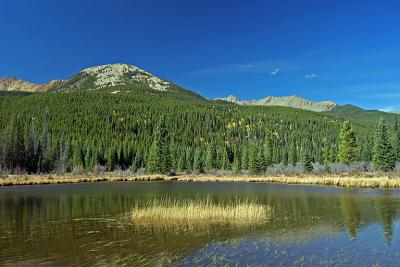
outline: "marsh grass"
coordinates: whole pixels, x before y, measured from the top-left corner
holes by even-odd
[[[247,174],[237,175],[222,174],[182,175],[173,176],[159,175],[134,175],[110,173],[106,173],[103,175],[95,175],[91,174],[77,175],[70,174],[58,175],[8,175],[2,176],[0,170],[0,186],[23,185],[51,184],[78,183],[113,181],[168,181],[191,182],[244,182],[267,183],[302,184],[363,188],[400,188],[400,173],[380,173],[376,172],[354,173],[347,173],[335,174],[333,173],[319,174],[267,175],[251,175]]]
[[[157,199],[143,204],[138,202],[132,212],[132,218],[135,224],[141,226],[149,226],[159,228],[172,228],[198,227],[214,225],[234,225],[238,226],[258,224],[262,224],[270,219],[273,213],[273,209],[271,207],[248,200],[242,200],[238,199],[234,201],[222,202],[215,203],[210,198],[184,199],[174,199],[167,198],[163,199]]]

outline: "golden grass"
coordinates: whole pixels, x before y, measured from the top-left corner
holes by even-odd
[[[9,175],[4,178],[0,178],[0,186],[27,185],[34,185],[57,184],[80,183],[84,183],[112,181],[154,181],[165,180],[165,177],[161,175],[139,175],[141,176],[133,175],[129,176],[110,173],[112,174],[96,175],[91,174],[77,175],[72,174],[54,175]]]
[[[236,176],[218,177],[212,176],[184,177],[177,179],[180,181],[212,182],[245,182],[272,183],[295,184],[320,185],[347,187],[372,188],[400,188],[400,178],[393,178],[386,176],[362,178],[364,177],[346,176],[333,176],[293,176],[295,177],[287,176]]]
[[[245,225],[257,224],[265,222],[272,216],[273,210],[270,206],[263,205],[248,201],[242,201],[238,200],[234,202],[224,203],[214,203],[208,199],[202,199],[188,200],[183,199],[173,200],[169,199],[159,200],[155,200],[144,205],[137,205],[132,212],[132,219],[136,225],[162,227],[183,227],[204,226],[216,224]]]
[[[375,188],[400,188],[400,177],[387,175],[378,173],[361,173],[357,175],[343,175],[325,174],[317,176],[310,174],[306,174],[295,176],[276,175],[274,176],[252,176],[248,175],[230,176],[204,175],[182,175],[176,176],[154,175],[127,175],[115,173],[106,173],[102,175],[87,174],[81,175],[66,174],[62,175],[8,175],[8,177],[0,178],[0,186],[15,185],[28,185],[51,184],[76,183],[111,181],[169,181],[192,182],[245,182],[268,183],[300,184],[319,185],[324,185],[346,187]]]

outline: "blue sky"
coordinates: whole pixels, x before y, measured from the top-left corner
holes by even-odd
[[[0,76],[15,76],[33,82],[46,82],[52,79],[65,79],[83,68],[95,65],[120,62],[136,65],[155,74],[208,97],[218,97],[233,94],[243,99],[259,98],[269,95],[297,95],[314,100],[332,100],[341,104],[350,103],[371,109],[400,110],[400,1],[394,1],[251,1],[183,1],[169,0],[125,1],[71,1],[11,0],[2,2],[0,8]]]

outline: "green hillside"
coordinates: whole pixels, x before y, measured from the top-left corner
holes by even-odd
[[[248,169],[251,164],[257,164],[256,168],[263,168],[272,164],[299,161],[301,146],[308,146],[313,161],[321,162],[325,160],[336,161],[338,133],[343,120],[328,114],[284,107],[238,106],[217,101],[207,101],[196,94],[185,90],[156,91],[141,85],[133,84],[92,91],[60,92],[5,96],[0,97],[0,126],[2,153],[1,166],[5,169],[20,169],[32,172],[49,172],[61,170],[70,170],[74,167],[81,166],[90,172],[96,164],[105,165],[110,171],[118,168],[135,170],[146,167],[155,138],[160,130],[157,126],[162,118],[163,129],[166,133],[164,144],[168,149],[171,169],[179,171],[210,168],[231,170],[240,160],[241,169]],[[372,132],[362,124],[355,123],[359,143],[366,161],[370,156],[370,145]]]
[[[344,118],[348,118],[356,122],[364,125],[370,127],[372,127],[371,130],[375,128],[377,121],[381,118],[385,119],[389,124],[389,125],[393,125],[396,117],[400,120],[400,114],[391,113],[375,110],[365,110],[355,106],[351,105],[344,105],[336,107],[332,110],[326,113]]]
[[[381,116],[388,121],[389,129],[393,129],[394,119],[400,115],[374,111],[368,111],[352,106],[338,106],[328,112],[317,112],[281,106],[238,105],[220,100],[208,100],[193,92],[182,88],[131,65],[115,64],[88,68],[66,80],[57,82],[55,88],[46,93],[0,92],[0,169],[33,173],[65,172],[78,169],[92,171],[95,166],[104,166],[110,171],[119,169],[135,171],[174,172],[201,172],[205,170],[248,171],[252,173],[262,173],[275,164],[287,165],[299,163],[306,155],[308,161],[324,164],[338,161],[338,138],[343,122],[349,119],[355,131],[359,151],[357,161],[371,162],[374,127]]]

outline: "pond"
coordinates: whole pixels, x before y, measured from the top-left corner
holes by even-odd
[[[0,265],[13,266],[57,265],[80,266],[87,265],[106,266],[110,265],[149,266],[317,266],[353,265],[358,266],[400,266],[400,233],[399,214],[400,190],[352,189],[318,186],[244,183],[191,183],[169,182],[105,182],[103,183],[58,185],[0,187]],[[182,199],[187,198],[210,198],[217,202],[233,199],[249,199],[272,206],[274,211],[272,218],[262,224],[232,227],[227,225],[205,227],[198,229],[168,229],[137,228],[130,215],[138,201],[165,197]]]

